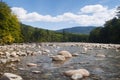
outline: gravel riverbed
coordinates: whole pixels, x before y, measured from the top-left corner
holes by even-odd
[[[104,44],[86,43],[30,43],[26,44],[22,43],[23,44],[16,44],[0,46],[0,77],[2,77],[4,73],[11,73],[16,74],[22,77],[23,79],[24,80],[71,80],[71,78],[67,76],[64,75],[64,72],[68,70],[79,69],[84,68],[82,69],[86,69],[90,72],[90,76],[86,77],[84,77],[81,79],[79,80],[120,80],[120,45],[118,44]],[[53,61],[51,57],[56,55],[61,51],[67,51],[71,53],[73,57],[69,58],[68,58],[62,61]]]

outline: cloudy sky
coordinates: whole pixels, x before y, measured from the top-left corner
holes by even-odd
[[[120,5],[120,0],[2,0],[4,1],[10,6],[13,12],[14,13],[15,13],[21,22],[25,24],[34,26],[35,27],[43,28],[47,29],[54,30],[71,27],[78,26],[102,26],[105,22],[106,21],[112,19],[115,15],[115,11],[117,6]]]

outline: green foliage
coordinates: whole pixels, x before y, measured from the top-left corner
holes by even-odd
[[[18,19],[16,17],[11,11],[9,7],[6,3],[2,2],[0,2],[0,43],[5,44],[16,42],[21,42],[22,40],[21,36],[20,25]]]
[[[99,27],[95,29],[90,32],[89,41],[92,42],[100,42],[100,31],[102,27]]]
[[[13,43],[14,39],[10,34],[4,34],[1,40],[0,39],[0,44],[6,44],[4,43],[9,44]]]
[[[85,41],[83,42],[88,41],[88,35],[78,34],[74,34],[68,33],[64,31],[61,33],[48,30],[38,28],[34,28],[31,26],[26,25],[22,24],[21,25],[21,29],[24,41],[25,42],[78,42],[83,41],[81,42]]]
[[[101,27],[102,28],[97,28],[92,31],[91,32],[89,38],[90,41],[92,42],[96,42],[109,43],[120,43],[120,31],[119,33],[120,29],[120,19],[114,18],[113,19],[106,22],[103,28]]]

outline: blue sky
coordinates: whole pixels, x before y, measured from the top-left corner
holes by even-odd
[[[104,24],[105,22],[106,21],[113,18],[115,15],[115,9],[119,4],[120,6],[120,0],[2,0],[4,1],[10,6],[13,12],[14,13],[16,14],[21,22],[25,24],[31,25],[35,27],[38,27],[53,30],[65,28],[77,26],[100,26]]]

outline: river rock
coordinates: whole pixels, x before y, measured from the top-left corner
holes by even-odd
[[[10,56],[13,57],[17,57],[19,56],[15,53],[17,52],[11,52]]]
[[[0,59],[0,63],[5,64],[9,61],[6,59]]]
[[[37,67],[37,64],[32,63],[28,63],[27,66],[30,67]]]
[[[101,57],[102,58],[107,57],[103,54],[97,54],[96,57]]]
[[[78,53],[74,53],[74,54],[71,55],[73,56],[79,56],[79,54]]]
[[[73,74],[71,77],[72,80],[78,80],[84,77],[83,76],[82,74],[75,73],[77,74]]]
[[[0,52],[0,55],[4,55],[4,53],[2,52]]]
[[[64,56],[66,58],[71,58],[72,56],[70,52],[66,51],[61,51],[57,54]]]
[[[55,61],[64,61],[65,59],[65,57],[61,55],[55,55],[57,56],[52,56],[52,59]]]
[[[82,53],[87,53],[88,49],[85,47],[83,47],[83,49]]]
[[[32,73],[37,74],[41,73],[41,71],[32,71]]]
[[[9,62],[20,62],[20,59],[18,58],[9,58]]]
[[[11,73],[4,73],[4,75],[2,76],[0,80],[23,80],[21,76]]]
[[[72,70],[66,71],[63,73],[67,76],[71,76],[75,74],[80,74],[84,77],[85,76],[89,76],[90,74],[88,70],[84,69],[79,69],[75,70]]]

